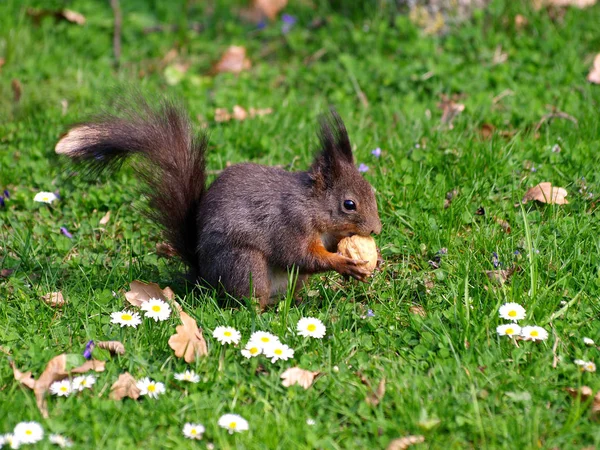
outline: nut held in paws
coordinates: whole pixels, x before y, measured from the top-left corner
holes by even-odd
[[[375,240],[371,237],[366,237],[355,235],[350,237],[344,238],[338,243],[338,251],[343,255],[351,259],[369,261],[364,267],[370,272],[374,270],[377,264],[378,258],[378,254]]]

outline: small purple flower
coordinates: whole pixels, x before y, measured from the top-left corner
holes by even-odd
[[[74,236],[70,233],[66,227],[60,227],[60,229],[61,233],[67,237],[67,238],[72,239],[73,237]]]
[[[288,14],[283,14],[282,16],[282,20],[283,24],[281,30],[283,34],[287,34],[291,29],[296,22],[297,20],[295,17]]]
[[[10,197],[9,191],[6,188],[4,191],[4,197],[7,199],[11,198]]]
[[[375,315],[373,311],[374,310],[368,309],[366,316],[367,317],[374,317]]]
[[[498,268],[501,264],[501,263],[499,260],[498,254],[495,252],[493,252],[492,255],[492,263],[494,267],[494,268]]]
[[[84,350],[83,355],[86,359],[91,359],[92,355],[92,352],[95,346],[95,344],[93,340],[90,340],[86,345]]]
[[[265,20],[261,20],[257,25],[257,29],[261,30],[265,28],[267,25],[266,21]]]
[[[382,151],[379,147],[373,150],[372,150],[371,154],[377,158],[379,158],[381,155]]]
[[[519,250],[515,250],[514,253],[514,255],[519,256],[517,255],[521,255],[520,254]]]
[[[5,202],[4,197],[0,196],[0,207],[4,207],[5,206]]]
[[[360,173],[364,173],[368,171],[369,169],[369,167],[363,163],[361,163],[358,168],[358,170]]]

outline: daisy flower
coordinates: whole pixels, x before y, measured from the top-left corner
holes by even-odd
[[[220,326],[215,329],[213,333],[213,337],[218,340],[222,345],[231,343],[236,344],[240,342],[241,336],[240,332],[234,328],[230,327]]]
[[[548,332],[544,328],[537,326],[524,326],[521,331],[521,336],[528,340],[536,341],[541,340],[546,340],[548,337]]]
[[[264,345],[259,341],[254,340],[250,340],[246,345],[244,349],[241,350],[241,353],[244,357],[249,359],[249,358],[260,355],[262,353]]]
[[[138,312],[132,312],[125,310],[124,311],[114,312],[111,315],[111,322],[117,324],[121,325],[121,327],[126,326],[137,327],[141,322],[141,318]]]
[[[272,343],[279,342],[279,338],[276,336],[270,333],[262,331],[256,331],[250,336],[249,343],[253,342],[261,346],[261,348]]]
[[[271,362],[274,363],[279,360],[287,360],[294,357],[294,350],[285,344],[279,343],[274,343],[264,348],[264,353],[267,358],[271,358]]]
[[[20,443],[14,434],[10,433],[8,433],[1,436],[0,437],[0,444],[3,446],[0,448],[4,448],[5,444],[7,446],[10,446],[6,448],[17,449],[19,448],[21,443]]]
[[[198,440],[202,439],[202,436],[205,431],[204,425],[199,424],[187,423],[184,425],[183,432],[184,436],[190,439],[194,439]]]
[[[72,440],[68,438],[58,434],[51,434],[50,436],[49,434],[49,439],[50,443],[55,444],[62,448],[66,448],[74,446]]]
[[[93,375],[81,375],[83,376],[78,376],[73,379],[72,383],[72,387],[73,391],[82,391],[86,388],[90,389],[96,381],[96,377]]]
[[[307,317],[300,319],[297,325],[297,330],[300,335],[304,337],[323,338],[326,332],[326,328],[322,322],[322,321],[316,318]]]
[[[233,414],[225,414],[218,419],[218,425],[228,430],[231,435],[235,432],[247,431],[249,429],[249,425],[247,421],[239,415]]]
[[[307,418],[306,420],[306,424],[310,426],[312,426],[316,424],[316,421],[315,420],[311,418]]]
[[[516,303],[506,303],[500,307],[499,312],[500,317],[507,320],[511,320],[515,322],[524,318],[525,318],[525,309],[520,305]]]
[[[594,372],[596,371],[596,364],[590,361],[586,361],[578,359],[577,359],[573,361],[576,365],[580,366],[581,370],[581,371]]]
[[[165,301],[155,298],[151,298],[140,306],[141,310],[145,311],[145,316],[153,319],[156,321],[163,321],[168,319],[170,315],[171,311],[170,307]]]
[[[147,395],[152,398],[158,398],[159,395],[165,393],[165,387],[163,383],[151,380],[147,377],[137,381],[136,386],[140,391],[140,395]]]
[[[51,192],[39,192],[39,193],[35,195],[34,200],[35,202],[39,202],[43,203],[50,204],[55,201],[58,200],[58,196],[55,194]]]
[[[496,329],[497,333],[501,336],[507,336],[511,337],[520,335],[521,333],[521,328],[519,325],[515,324],[505,324],[498,326]]]
[[[584,337],[583,340],[584,344],[590,346],[595,345],[595,343],[593,339],[586,337]]]
[[[193,371],[186,370],[185,372],[181,373],[176,373],[174,376],[175,379],[181,381],[185,381],[193,383],[198,383],[200,379],[199,375],[198,375]]]
[[[21,422],[16,425],[13,431],[14,438],[18,441],[19,444],[23,443],[28,444],[36,443],[42,439],[44,434],[43,429],[39,423],[31,421],[33,422]]]
[[[50,385],[49,389],[52,394],[59,396],[63,396],[67,397],[71,394],[73,390],[72,385],[69,379],[62,379],[64,380],[54,382]]]

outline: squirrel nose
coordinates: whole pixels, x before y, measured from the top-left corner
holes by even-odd
[[[378,221],[371,232],[371,234],[375,234],[376,235],[380,234],[381,230],[382,230],[382,226],[381,221]]]

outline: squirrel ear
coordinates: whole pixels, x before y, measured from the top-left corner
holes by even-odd
[[[329,114],[321,117],[320,122],[320,138],[323,155],[328,159],[335,161],[342,161],[350,164],[354,164],[353,154],[349,138],[344,124],[341,118],[334,108],[330,108]]]

